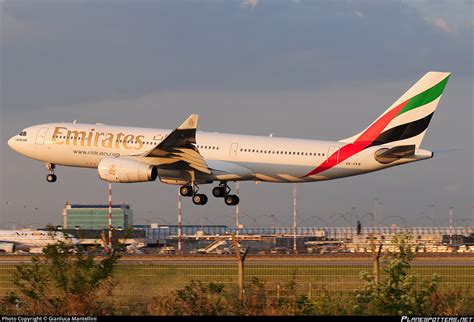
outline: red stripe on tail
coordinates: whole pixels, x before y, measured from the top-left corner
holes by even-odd
[[[358,137],[355,141],[344,146],[331,155],[316,168],[304,176],[305,177],[311,176],[327,170],[333,167],[347,159],[363,150],[370,145],[395,117],[403,107],[407,104],[409,100],[407,100],[385,114],[381,117]]]

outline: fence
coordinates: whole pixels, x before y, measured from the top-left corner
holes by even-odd
[[[152,302],[155,296],[168,294],[183,287],[193,280],[197,280],[206,284],[210,282],[222,283],[227,291],[237,289],[237,261],[231,257],[206,257],[202,258],[192,257],[185,258],[169,256],[161,259],[146,260],[120,261],[113,276],[117,284],[113,291],[113,301],[115,305],[127,307],[131,302],[136,306],[144,307]],[[267,257],[249,257],[245,265],[245,286],[249,287],[254,277],[265,284],[268,296],[285,296],[291,288],[292,294],[315,296],[322,292],[351,292],[359,289],[364,285],[359,274],[364,271],[370,271],[371,263],[369,257],[347,257],[321,256],[308,258],[291,256],[271,258]],[[424,277],[429,277],[436,273],[442,275],[441,284],[441,289],[458,289],[466,291],[468,301],[474,305],[474,256],[459,256],[417,258],[412,264],[413,271]],[[11,280],[16,264],[6,263],[0,263],[0,296],[4,296],[9,292],[15,290]]]
[[[290,227],[249,227],[237,229],[232,227],[224,226],[217,226],[183,225],[181,229],[183,236],[194,235],[201,231],[206,235],[228,235],[232,234],[247,235],[268,235],[272,236],[285,235],[289,235],[323,237],[333,239],[348,239],[353,238],[358,235],[356,227],[296,227],[296,232]],[[472,226],[464,227],[362,227],[360,234],[363,235],[375,234],[392,235],[403,232],[407,232],[416,235],[436,235],[440,236],[447,235],[460,235],[467,236],[474,234],[474,230]],[[161,226],[157,228],[140,228],[146,232],[146,236],[150,241],[157,240],[165,240],[178,235],[178,229],[177,225],[171,225],[167,226]]]

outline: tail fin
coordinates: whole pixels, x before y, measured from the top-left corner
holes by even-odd
[[[363,131],[347,139],[340,140],[340,142],[353,143],[361,143],[368,146],[373,146],[395,142],[398,145],[408,145],[413,144],[418,148],[422,141],[428,126],[450,76],[450,73],[444,72],[428,72],[375,121]]]

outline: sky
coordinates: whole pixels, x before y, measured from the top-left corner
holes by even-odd
[[[107,203],[107,183],[98,179],[97,170],[59,167],[56,172],[59,180],[54,184],[47,183],[45,165],[16,153],[7,146],[7,139],[28,126],[42,123],[72,121],[170,129],[176,128],[192,112],[200,115],[199,130],[298,138],[338,140],[359,132],[372,122],[425,73],[433,70],[453,73],[423,142],[422,148],[438,151],[453,149],[457,151],[439,153],[432,159],[355,177],[298,185],[298,226],[348,226],[360,218],[363,225],[370,225],[376,199],[383,225],[431,226],[433,209],[436,225],[448,226],[449,207],[454,207],[454,221],[457,226],[473,225],[473,57],[474,5],[472,1],[406,0],[375,1],[257,0],[214,1],[138,0],[132,1],[110,0],[89,1],[81,0],[0,0],[0,213],[0,229],[61,224],[62,209],[66,201],[74,203]],[[292,222],[292,184],[241,183],[241,222],[246,226],[289,226]],[[154,222],[165,224],[177,222],[177,187],[156,182],[135,184],[114,184],[114,202],[129,202],[134,210],[135,224]],[[183,200],[183,223],[235,225],[235,207],[226,207],[222,201],[211,198],[205,207],[197,207],[188,199]],[[210,185],[200,187],[210,196]]]

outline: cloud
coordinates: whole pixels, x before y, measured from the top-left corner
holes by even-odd
[[[243,7],[254,7],[258,4],[258,0],[242,0],[241,5]]]
[[[383,79],[399,79],[415,75],[432,68],[451,69],[457,76],[471,73],[472,33],[465,32],[454,24],[448,15],[432,15],[428,21],[415,9],[404,6],[397,2],[366,2],[355,5],[339,2],[302,1],[296,5],[291,0],[278,1],[240,0],[236,3],[225,1],[203,1],[204,5],[193,2],[157,1],[115,2],[105,5],[95,2],[74,1],[68,2],[24,0],[19,2],[9,2],[9,15],[17,20],[4,23],[11,33],[15,29],[17,37],[6,37],[2,54],[6,63],[2,73],[6,109],[14,111],[110,99],[139,97],[157,91],[188,89],[240,90],[268,90],[312,88],[343,82]],[[459,31],[457,36],[447,38],[446,34],[433,27],[431,21],[440,16]],[[257,6],[265,6],[265,10],[252,9]],[[188,12],[192,12],[193,19],[189,19]],[[235,12],[242,4],[241,13]],[[410,50],[415,46],[421,50]]]
[[[431,21],[430,21],[432,25],[433,26],[437,29],[441,31],[451,35],[455,35],[456,33],[456,29],[449,24],[448,23],[446,20],[440,17],[438,17]]]

